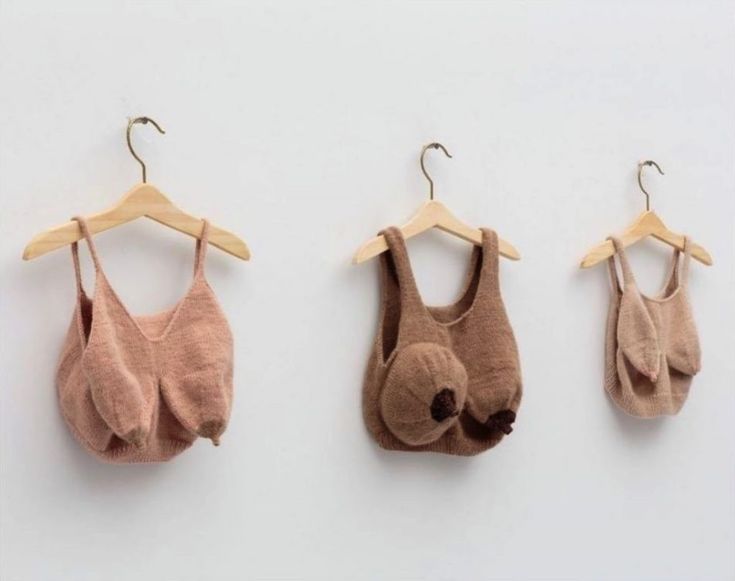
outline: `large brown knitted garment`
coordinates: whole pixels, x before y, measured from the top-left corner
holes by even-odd
[[[363,392],[363,414],[368,429],[381,447],[392,450],[430,451],[459,455],[474,455],[492,447],[511,431],[522,393],[519,360],[514,336],[501,298],[498,277],[498,238],[493,231],[483,229],[482,246],[474,247],[463,293],[455,304],[443,307],[426,307],[422,301],[415,282],[402,233],[398,228],[390,227],[383,232],[390,249],[381,256],[382,297],[381,323],[368,365]]]
[[[690,259],[690,240],[685,238],[683,264],[680,268],[679,249],[674,251],[672,266],[666,285],[658,297],[650,298],[642,294],[638,289],[621,241],[616,238],[611,238],[620,260],[624,285],[620,286],[614,256],[608,261],[613,288],[607,323],[605,388],[617,405],[631,415],[646,418],[667,414],[676,414],[682,407],[687,397],[693,377],[701,368],[700,346],[688,299],[687,282]]]
[[[96,278],[93,300],[87,297],[82,285],[77,243],[71,245],[77,285],[77,304],[62,352],[57,374],[57,386],[62,413],[74,436],[94,455],[106,461],[120,463],[166,461],[189,447],[198,436],[210,438],[216,445],[226,426],[231,411],[233,350],[232,336],[225,317],[205,277],[203,269],[207,245],[208,223],[204,222],[201,241],[197,240],[193,283],[187,293],[172,309],[150,316],[132,316],[111,287],[102,269],[84,218],[76,218],[85,237],[95,266]]]

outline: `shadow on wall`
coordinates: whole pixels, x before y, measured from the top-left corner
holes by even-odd
[[[403,474],[414,474],[418,472],[435,482],[440,482],[448,479],[461,481],[479,465],[475,462],[483,459],[483,453],[473,457],[467,457],[429,452],[396,451],[394,450],[388,451],[381,448],[370,438],[369,446],[377,463],[383,468],[399,477]],[[366,430],[366,438],[370,437]]]
[[[654,418],[639,418],[628,414],[618,407],[608,394],[605,393],[606,400],[619,429],[619,436],[624,440],[633,445],[649,444],[653,441],[661,437],[666,428],[667,416],[662,416]]]

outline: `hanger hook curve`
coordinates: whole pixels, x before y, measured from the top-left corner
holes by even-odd
[[[135,124],[147,124],[150,122],[161,134],[165,134],[165,131],[160,127],[156,121],[149,117],[145,116],[140,116],[142,117],[129,118],[126,134],[126,139],[128,148],[133,157],[138,161],[142,169],[142,182],[147,183],[147,175],[146,166],[142,159],[135,153],[131,140],[131,135],[132,129]]]
[[[452,156],[443,145],[437,142],[433,142],[423,147],[421,152],[420,159],[420,163],[421,169],[424,175],[428,181],[430,186],[430,200],[434,200],[434,183],[432,179],[426,170],[424,162],[424,158],[427,150],[432,149],[441,149],[448,158],[452,158]]]
[[[638,170],[637,179],[639,187],[646,197],[646,211],[650,211],[650,194],[647,192],[642,183],[642,171],[645,166],[654,166],[658,171],[660,175],[664,175],[664,173],[659,165],[655,161],[651,160],[646,160],[638,163]]]

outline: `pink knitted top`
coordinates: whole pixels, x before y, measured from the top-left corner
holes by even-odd
[[[85,237],[93,260],[96,274],[94,296],[89,298],[83,288],[79,263],[77,242],[71,245],[77,285],[76,309],[63,348],[57,373],[57,386],[62,414],[74,435],[87,450],[102,460],[119,463],[166,461],[189,447],[198,436],[210,438],[216,445],[228,422],[232,400],[233,342],[228,323],[204,274],[204,268],[209,226],[205,220],[201,238],[196,245],[193,283],[188,292],[174,307],[154,315],[132,316],[106,279],[84,218],[76,218]]]

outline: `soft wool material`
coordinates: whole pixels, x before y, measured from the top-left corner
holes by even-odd
[[[463,294],[455,304],[444,307],[426,307],[422,301],[415,282],[402,232],[392,226],[383,232],[390,249],[381,256],[382,297],[381,323],[368,365],[363,392],[363,414],[368,429],[381,447],[392,450],[431,451],[465,456],[477,454],[494,446],[511,431],[522,393],[519,359],[514,336],[501,298],[498,277],[498,238],[493,231],[483,229],[483,245],[474,248]]]
[[[693,377],[701,369],[701,355],[698,337],[689,303],[686,283],[690,258],[690,241],[685,238],[683,265],[680,272],[679,249],[675,250],[670,274],[662,293],[656,298],[645,297],[638,289],[621,241],[616,238],[611,238],[620,260],[624,285],[620,286],[614,256],[608,260],[613,289],[607,323],[605,388],[616,403],[625,411],[634,416],[648,418],[667,414],[672,415],[678,413],[687,398]]]
[[[77,285],[77,304],[63,349],[57,374],[57,385],[62,413],[73,434],[93,454],[106,461],[120,463],[166,461],[189,447],[198,436],[210,438],[216,445],[228,422],[232,398],[233,345],[230,329],[216,298],[204,276],[204,263],[207,245],[208,224],[205,220],[201,241],[197,240],[193,281],[189,291],[175,307],[157,314],[146,316],[131,316],[104,275],[85,220],[77,218],[88,245],[97,272],[93,299],[88,298],[82,286],[77,243],[71,245]]]

